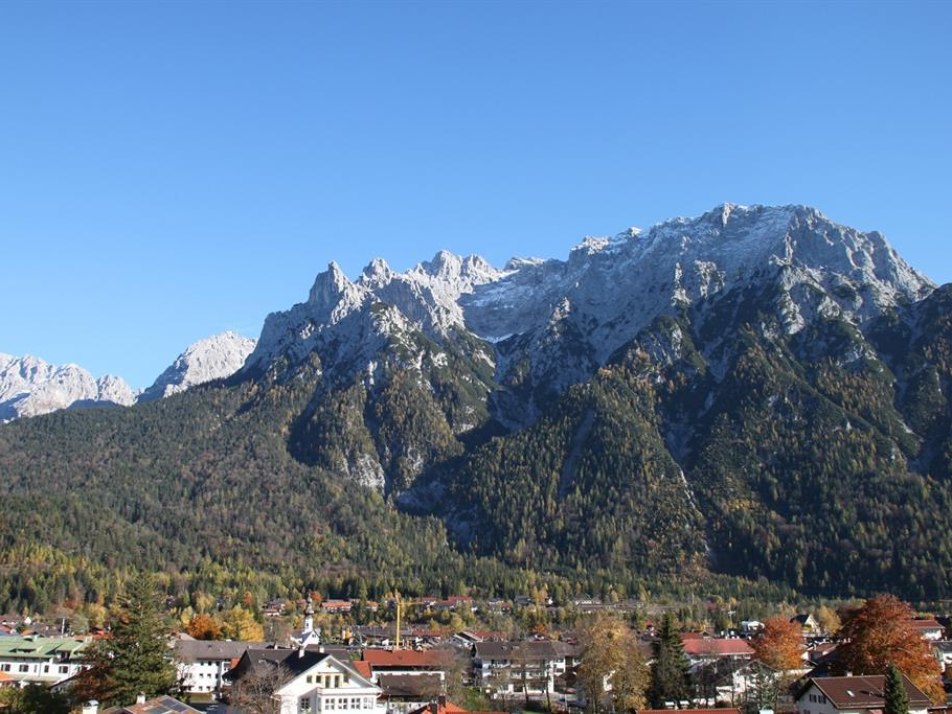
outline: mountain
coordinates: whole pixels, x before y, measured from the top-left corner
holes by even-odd
[[[137,400],[141,402],[155,400],[183,391],[193,386],[214,380],[229,377],[240,369],[255,347],[256,341],[242,336],[232,331],[228,331],[198,341],[189,346],[156,380],[152,385],[141,393]]]
[[[230,331],[194,342],[144,391],[136,392],[120,377],[109,375],[96,379],[86,370],[76,365],[51,365],[36,357],[26,356],[21,358],[0,354],[0,421],[8,421],[22,417],[31,417],[67,408],[125,406],[163,398],[203,383],[228,377],[240,369],[255,346],[255,341]]]
[[[81,406],[130,406],[135,400],[135,393],[122,378],[109,375],[96,379],[87,371],[76,365],[52,365],[34,356],[15,357],[10,355],[0,354],[0,421],[6,421],[22,417],[48,413],[55,410]]]
[[[234,376],[119,413],[62,414],[0,428],[0,564],[11,562],[38,537],[11,526],[44,503],[62,517],[44,524],[43,540],[67,552],[99,553],[116,567],[140,565],[183,574],[189,588],[210,588],[209,567],[234,568],[273,593],[311,587],[337,595],[353,594],[363,582],[373,597],[397,586],[403,592],[515,589],[632,593],[644,587],[689,587],[722,576],[814,593],[860,595],[887,589],[916,600],[948,597],[952,588],[952,286],[937,287],[906,264],[879,233],[856,231],[806,207],[726,206],[698,216],[584,241],[564,260],[514,259],[502,268],[444,252],[402,274],[376,259],[353,281],[334,264],[317,276],[305,302],[268,316],[254,350]],[[29,572],[0,603],[21,604]],[[283,576],[301,587],[274,582],[275,562]]]

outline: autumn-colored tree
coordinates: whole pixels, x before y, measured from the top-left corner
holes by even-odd
[[[839,615],[831,608],[825,605],[821,605],[816,612],[816,619],[823,633],[827,635],[833,635],[839,630],[841,623]]]
[[[861,607],[847,614],[840,630],[840,636],[846,640],[838,649],[837,666],[840,672],[849,671],[856,675],[877,674],[886,674],[890,665],[894,665],[935,702],[944,701],[944,692],[941,684],[939,664],[933,655],[930,646],[910,625],[914,614],[910,606],[891,595],[881,595],[870,599]]]
[[[756,639],[751,642],[755,658],[772,669],[783,672],[799,668],[801,664],[801,654],[803,650],[803,639],[800,625],[784,616],[779,615],[767,618],[764,622],[764,629]]]
[[[191,636],[199,640],[218,640],[222,631],[222,625],[217,619],[210,615],[205,613],[201,613],[191,618],[186,628],[186,632]]]
[[[590,711],[597,711],[605,700],[610,700],[612,709],[617,712],[631,711],[644,708],[646,704],[645,692],[649,683],[649,671],[635,636],[625,622],[616,616],[602,613],[581,626],[579,637],[583,647],[581,663],[578,672],[578,680],[586,692]]]
[[[250,611],[240,606],[236,605],[224,613],[224,621],[222,629],[222,634],[230,639],[242,641],[260,641],[264,639],[264,630],[262,625],[258,622]]]

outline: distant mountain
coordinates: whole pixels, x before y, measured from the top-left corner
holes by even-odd
[[[153,384],[139,395],[138,401],[151,401],[181,392],[193,386],[214,380],[229,377],[240,369],[255,347],[256,341],[242,336],[232,331],[229,331],[198,341],[189,346],[156,380]]]
[[[27,416],[33,416],[76,406],[128,406],[135,402],[135,393],[122,378],[109,375],[96,379],[88,372],[75,364],[61,365],[52,365],[34,356],[15,357],[10,355],[0,354],[0,420],[5,421]]]
[[[813,208],[723,205],[699,217],[582,241],[565,260],[515,259],[499,270],[477,256],[463,258],[444,252],[402,274],[376,259],[353,281],[334,264],[317,276],[306,301],[268,316],[254,349],[237,373],[173,400],[139,405],[116,416],[99,413],[7,425],[0,432],[0,509],[33,511],[54,478],[57,492],[73,494],[66,527],[46,538],[88,552],[108,533],[127,533],[108,558],[131,564],[148,552],[150,567],[186,573],[229,559],[266,575],[278,561],[323,592],[346,594],[368,581],[375,596],[399,586],[403,592],[546,580],[547,587],[632,592],[646,583],[724,573],[814,593],[863,594],[888,589],[916,599],[952,597],[952,285],[938,288],[906,264],[879,234],[838,225]],[[27,546],[30,535],[0,527],[0,543]],[[85,533],[83,524],[92,513],[110,529]]]
[[[226,332],[192,343],[156,380],[149,388],[140,393],[134,391],[122,378],[110,375],[96,379],[85,369],[73,364],[61,366],[51,365],[33,356],[17,357],[0,354],[0,421],[40,415],[67,408],[123,406],[159,399],[207,382],[228,377],[240,369],[255,346],[255,340],[243,337],[233,332]]]

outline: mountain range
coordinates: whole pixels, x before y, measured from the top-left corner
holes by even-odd
[[[268,316],[253,350],[233,375],[151,405],[22,420],[0,428],[0,485],[7,510],[38,503],[52,473],[76,517],[66,519],[82,532],[80,513],[103,520],[130,539],[110,558],[191,572],[200,565],[188,548],[198,540],[203,558],[268,573],[274,558],[341,595],[359,581],[414,590],[437,584],[447,590],[540,578],[554,587],[611,587],[628,592],[646,582],[719,573],[815,593],[848,595],[888,589],[919,599],[947,597],[952,569],[952,287],[938,287],[903,261],[879,233],[856,231],[804,206],[748,207],[725,204],[701,216],[582,241],[565,260],[514,259],[499,270],[480,258],[442,253],[401,274],[377,258],[353,281],[334,263],[317,276],[305,302]],[[32,536],[11,527],[0,530],[0,545],[27,548]],[[68,553],[80,535],[56,532],[59,546]]]
[[[60,409],[121,406],[157,399],[183,391],[189,387],[230,376],[240,368],[255,346],[255,341],[229,331],[192,343],[148,388],[137,394],[120,376],[108,375],[96,379],[86,370],[76,364],[52,365],[37,357],[27,355],[22,357],[0,354],[0,422],[49,413]]]

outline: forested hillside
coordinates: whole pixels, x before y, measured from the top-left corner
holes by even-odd
[[[120,574],[134,568],[159,571],[172,592],[299,594],[310,588],[341,596],[392,592],[514,594],[542,586],[562,597],[578,592],[626,594],[703,583],[709,588],[742,588],[744,581],[816,595],[865,595],[887,589],[915,601],[946,598],[952,587],[952,286],[936,288],[901,261],[880,235],[839,227],[811,208],[722,207],[695,220],[680,219],[611,240],[588,240],[563,261],[515,261],[499,272],[480,260],[443,254],[401,275],[377,260],[353,283],[334,265],[316,279],[307,302],[270,316],[244,369],[228,380],[123,410],[61,413],[0,425],[0,608],[98,599]]]

